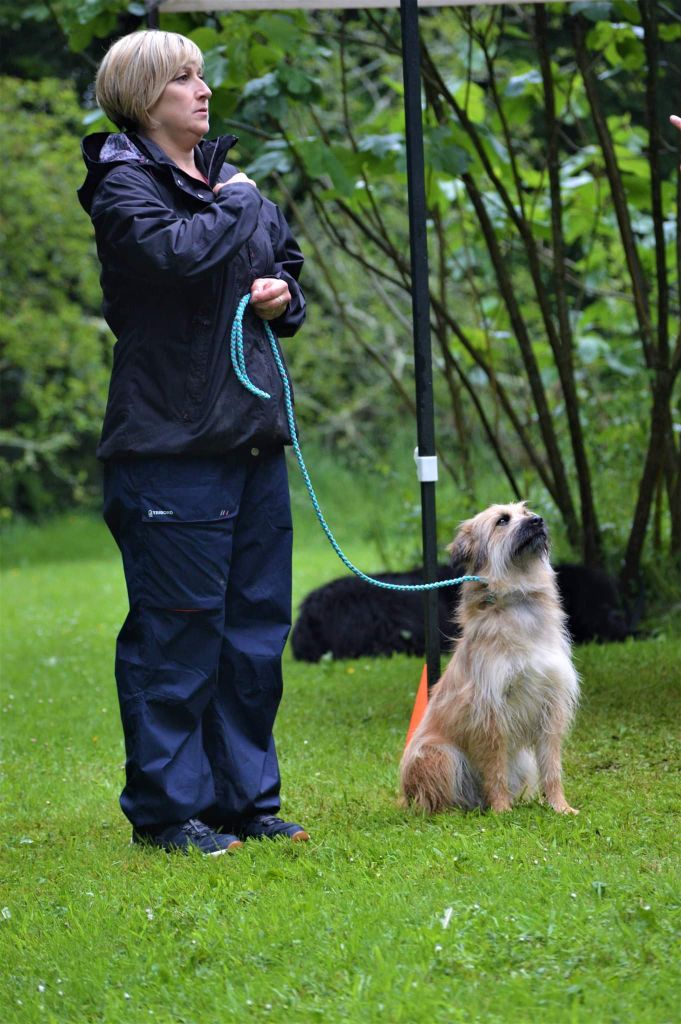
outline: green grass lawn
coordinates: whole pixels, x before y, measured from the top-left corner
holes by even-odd
[[[1,1022],[187,1022],[274,1021],[425,1022],[646,1022],[662,1024],[679,1020],[681,907],[679,865],[681,641],[671,638],[578,649],[576,656],[583,683],[583,704],[565,752],[566,793],[580,817],[565,819],[534,803],[503,816],[451,813],[427,820],[397,808],[397,768],[421,665],[409,658],[301,666],[287,659],[285,696],[277,726],[285,813],[309,827],[313,841],[301,847],[285,842],[253,844],[223,859],[169,856],[129,847],[129,829],[116,804],[122,781],[123,748],[112,672],[114,637],[124,615],[125,592],[117,555],[102,526],[86,517],[70,517],[44,527],[9,530],[3,589],[2,724],[3,851],[0,905]],[[305,512],[297,513],[296,596],[342,569]],[[360,538],[347,551],[364,569],[380,569],[370,546]]]

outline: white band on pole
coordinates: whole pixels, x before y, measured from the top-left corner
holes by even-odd
[[[417,475],[419,482],[436,482],[438,479],[438,464],[436,455],[428,456],[420,456],[418,446],[414,450],[414,459],[417,469]]]

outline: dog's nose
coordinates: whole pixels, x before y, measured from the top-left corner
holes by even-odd
[[[532,525],[539,527],[544,525],[543,517],[535,515],[531,520]]]

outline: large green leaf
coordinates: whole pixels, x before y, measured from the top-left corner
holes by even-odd
[[[454,142],[450,126],[439,126],[428,131],[425,135],[427,161],[437,170],[445,172],[453,176],[458,176],[466,172],[471,163],[471,157],[467,150]]]

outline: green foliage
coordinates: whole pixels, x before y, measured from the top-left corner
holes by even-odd
[[[460,329],[454,337],[436,316],[438,344],[476,393],[518,472],[529,467],[527,445],[517,446],[504,431],[498,387],[503,387],[535,446],[542,448],[533,396],[515,338],[516,331],[462,177],[471,177],[481,194],[529,334],[564,462],[574,492],[577,482],[564,390],[538,302],[538,286],[555,318],[552,211],[547,165],[545,96],[532,19],[528,14],[481,11],[470,14],[442,11],[422,18],[422,32],[436,73],[443,77],[450,103],[426,66],[425,137],[432,295],[439,298]],[[243,153],[257,179],[284,174],[286,189],[306,196],[306,213],[299,230],[316,237],[312,266],[320,255],[340,287],[366,315],[361,331],[391,364],[397,352],[409,367],[410,336],[405,329],[397,344],[379,341],[370,323],[385,323],[395,309],[406,321],[409,311],[401,72],[397,16],[356,16],[356,24],[322,14],[289,28],[299,34],[287,57],[317,81],[322,93],[302,102],[285,91],[282,75],[261,45],[267,31],[256,15],[232,14],[222,24],[225,53],[234,32],[251,81],[240,95],[230,82],[216,90],[230,93],[229,114],[269,134],[243,137]],[[584,81],[576,72],[565,4],[548,8],[552,82],[561,137],[560,181],[571,338],[562,342],[569,350],[595,496],[611,558],[625,545],[632,507],[632,466],[642,465],[648,442],[650,378],[632,302],[631,272],[607,176],[605,154],[596,137]],[[644,99],[645,50],[638,6],[630,3],[569,5],[587,19],[586,45],[600,63],[601,100],[654,317],[659,298],[649,156],[650,130]],[[440,436],[452,441],[463,468],[469,450],[486,443],[472,410],[463,398],[463,434],[451,403],[452,386],[436,349],[436,394]],[[665,258],[673,295],[675,276],[675,157],[661,150]],[[539,286],[529,273],[527,246],[515,227],[519,214],[543,265]],[[677,80],[663,48],[660,64],[661,94]],[[661,44],[676,37],[673,17],[659,8]],[[341,331],[348,359],[358,359],[349,330]],[[678,304],[673,301],[668,327],[672,338],[678,328]],[[323,403],[322,379],[310,383]],[[669,525],[668,507],[662,518],[665,531]],[[555,500],[544,493],[545,508]]]
[[[57,17],[62,28],[68,36],[71,49],[77,52],[84,50],[94,38],[99,38],[111,35],[117,24],[120,15],[126,12],[139,16],[145,16],[145,4],[138,2],[129,2],[129,0],[75,0],[53,0],[51,12]]]
[[[560,325],[562,350],[571,366],[561,374],[551,330],[558,332],[558,278],[547,154],[548,115],[535,7],[422,11],[424,54],[424,118],[437,430],[449,469],[473,508],[480,504],[491,451],[512,468],[516,489],[537,495],[550,518],[562,517],[576,553],[580,549],[585,485],[566,394],[566,377],[571,378],[606,559],[619,563],[626,544],[652,425],[650,358],[643,352],[640,310],[633,301],[631,257],[624,243],[602,143],[596,129],[583,71],[576,65],[575,30],[581,26],[631,226],[653,336],[678,331],[675,153],[665,140],[658,145],[663,229],[656,236],[650,154],[653,128],[646,105],[648,9],[628,0],[547,5],[546,44],[558,123],[561,220],[568,326]],[[311,300],[308,328],[288,347],[301,422],[347,455],[380,463],[403,424],[413,394],[403,103],[398,14],[246,11],[212,15],[162,14],[161,27],[191,35],[205,54],[207,78],[213,89],[212,132],[235,131],[241,138],[234,158],[283,206],[308,256],[303,284]],[[142,24],[139,6],[116,0],[60,0],[54,8],[75,49],[107,31],[113,17]],[[667,5],[658,3],[658,133],[668,132],[662,98],[678,93],[678,67],[672,56],[680,28]],[[526,356],[522,354],[508,296],[515,301],[527,334],[569,493],[560,497],[539,419]],[[656,549],[672,535],[673,473],[667,472],[666,490],[656,491]],[[471,183],[477,191],[509,282],[505,295],[471,196]],[[671,288],[668,308],[660,291],[665,274]],[[499,485],[500,498],[513,489],[506,478]],[[538,269],[531,270],[529,252],[534,250]],[[679,419],[670,399],[669,419]],[[667,465],[675,464],[672,440]]]
[[[3,409],[0,424],[0,461],[3,478],[0,507],[33,514],[89,495],[96,473],[93,454],[104,405],[109,367],[110,335],[99,314],[101,300],[91,227],[74,194],[83,177],[79,148],[81,112],[71,86],[58,80],[26,81],[3,79],[1,117],[7,162],[0,206],[3,228],[0,271],[3,281],[2,357],[0,383]]]
[[[81,518],[12,531],[13,568],[3,579],[3,695],[2,702],[4,821],[0,955],[4,968],[0,1013],[3,1024],[127,1024],[217,1021],[436,1024],[548,1022],[552,1024],[662,1024],[678,1017],[679,858],[679,641],[667,638],[577,650],[584,699],[564,754],[565,791],[581,814],[568,820],[533,802],[504,815],[449,813],[426,819],[397,807],[397,768],[421,667],[417,659],[397,658],[301,665],[288,660],[276,738],[282,767],[284,812],[305,824],[312,836],[310,844],[249,843],[231,858],[170,857],[129,846],[129,829],[118,807],[124,755],[113,677],[113,644],[127,605],[117,552],[103,525]],[[334,554],[307,539],[294,567],[298,597],[325,578]]]

